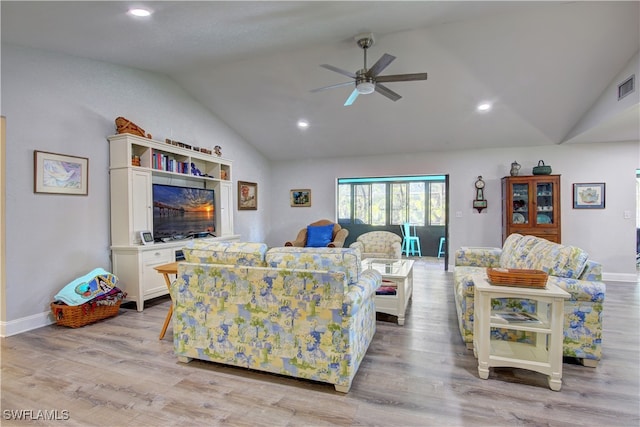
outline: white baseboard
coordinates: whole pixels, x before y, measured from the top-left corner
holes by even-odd
[[[0,337],[6,337],[18,334],[49,325],[55,323],[50,311],[45,312],[14,320],[6,322],[0,322]]]
[[[604,271],[602,275],[603,277],[603,281],[629,282],[640,282],[640,275],[631,273],[632,274],[622,273],[604,273]]]

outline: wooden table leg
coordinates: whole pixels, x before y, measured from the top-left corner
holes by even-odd
[[[161,340],[163,339],[167,329],[173,313],[173,303],[171,299],[171,304],[163,325],[159,338]],[[170,289],[171,283],[168,273],[163,273],[164,278],[168,289]]]
[[[168,325],[172,317],[173,311],[173,305],[171,304],[163,325],[159,338],[161,340],[163,339],[165,334],[168,327]]]

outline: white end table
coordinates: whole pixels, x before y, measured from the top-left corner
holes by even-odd
[[[562,357],[564,301],[570,294],[548,281],[545,288],[514,287],[490,285],[485,273],[473,276],[475,288],[474,317],[474,354],[478,360],[478,374],[483,379],[488,379],[490,367],[513,367],[531,370],[547,375],[549,388],[559,392],[562,382]],[[508,313],[497,313],[492,310],[491,299],[504,298],[528,299],[536,302],[536,312],[532,319],[522,321],[510,319]],[[531,332],[536,335],[535,344],[531,344],[501,340],[491,340],[491,329],[497,328]]]
[[[398,325],[404,325],[406,308],[409,300],[412,296],[413,284],[413,260],[399,259],[375,259],[367,258],[362,261],[362,265],[364,269],[372,268],[381,273],[382,279],[389,282],[393,282],[396,287],[396,295],[376,295],[375,300],[376,312],[397,316],[398,320]]]

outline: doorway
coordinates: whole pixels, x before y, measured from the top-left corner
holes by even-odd
[[[401,226],[406,222],[410,223],[420,241],[421,251],[421,258],[443,266],[444,271],[448,270],[449,200],[449,175],[407,175],[403,176],[337,178],[337,222],[350,232],[345,244],[346,248],[362,234],[371,231],[388,231],[402,237]],[[444,238],[441,251],[441,239]]]

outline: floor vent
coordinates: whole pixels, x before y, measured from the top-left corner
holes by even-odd
[[[634,92],[635,88],[635,74],[631,76],[626,80],[618,85],[618,100],[620,100],[630,93]]]

